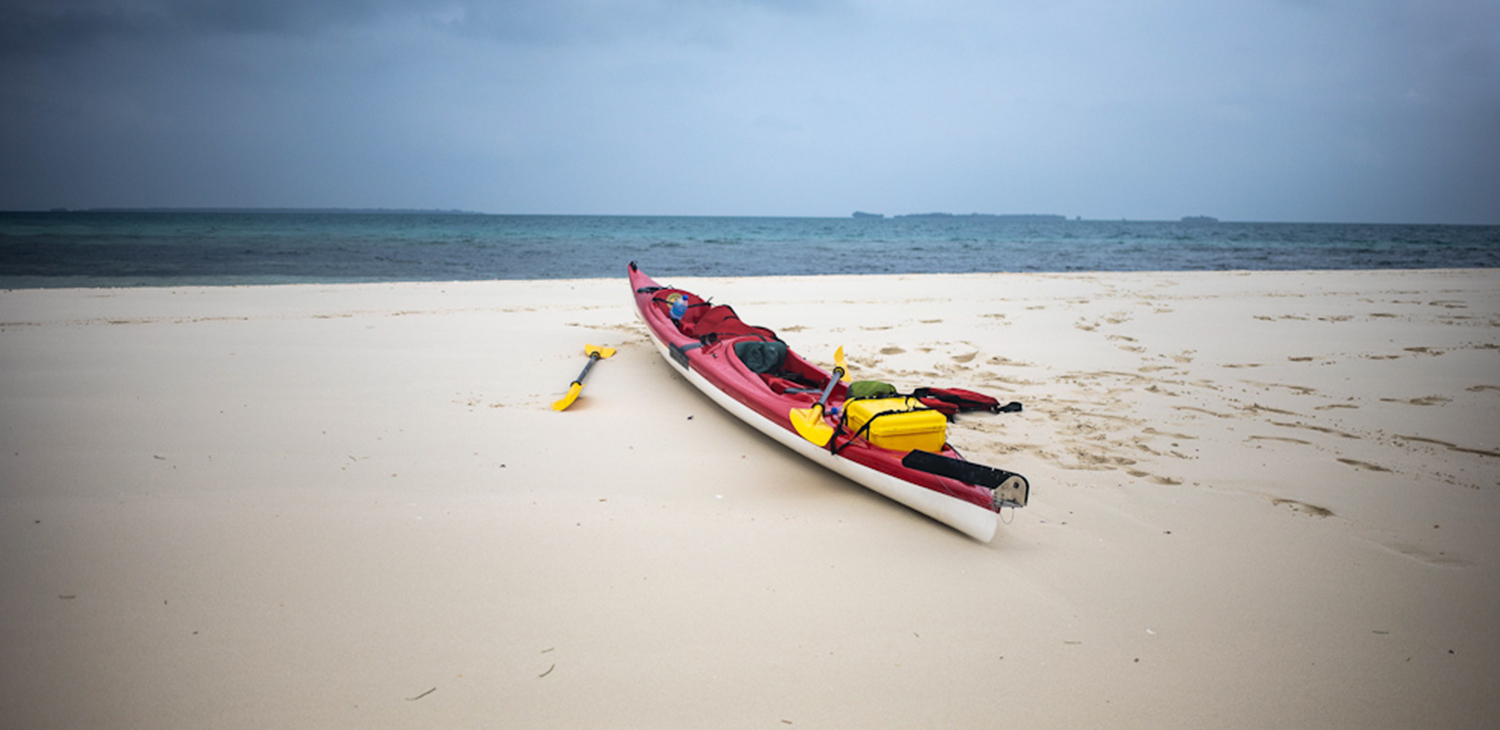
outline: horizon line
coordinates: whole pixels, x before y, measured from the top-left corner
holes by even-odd
[[[319,213],[332,214],[443,215],[536,217],[699,218],[764,218],[884,221],[906,218],[990,218],[1041,219],[1063,223],[1103,223],[1114,222],[1137,223],[1182,223],[1203,225],[1228,224],[1462,226],[1480,227],[1496,226],[1500,223],[1398,222],[1346,221],[1248,220],[1220,219],[1210,215],[1197,214],[1171,218],[1092,218],[1059,214],[1029,213],[953,213],[937,211],[916,213],[883,214],[860,211],[843,215],[721,214],[603,213],[550,213],[492,212],[450,208],[287,206],[96,206],[84,208],[55,207],[47,209],[0,209],[0,214],[129,213],[230,213],[275,214]]]

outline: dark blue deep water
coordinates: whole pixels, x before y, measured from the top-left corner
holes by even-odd
[[[0,213],[0,288],[201,285],[619,277],[630,260],[659,275],[735,276],[899,273],[1464,268],[1500,266],[1500,226],[1481,226],[1032,220],[979,216],[824,218],[479,215],[458,213],[81,211],[38,213]]]

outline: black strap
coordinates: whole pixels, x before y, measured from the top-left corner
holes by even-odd
[[[896,409],[879,412],[873,415],[841,445],[832,447],[838,434],[844,431],[844,426],[847,420],[847,405],[841,409],[840,424],[835,433],[835,438],[831,438],[829,442],[832,454],[836,454],[853,441],[868,432],[874,421],[883,416],[894,414],[913,412],[927,409]]]
[[[703,342],[691,342],[680,346],[673,344],[669,344],[668,348],[670,356],[685,369],[690,369],[689,360],[687,356],[688,351],[703,347]]]
[[[829,440],[831,454],[837,455],[842,449],[867,432],[871,424],[877,418],[885,413],[881,413],[874,416],[864,423],[859,430],[849,436],[849,438],[840,445],[835,446],[838,434],[844,432],[844,420],[841,418],[840,424],[833,438]]]
[[[759,332],[752,332],[750,333],[731,334],[727,337],[736,339],[754,337],[766,342],[777,341],[781,339],[773,334],[769,335]],[[705,346],[714,344],[722,340],[719,332],[710,332],[699,336],[700,343]]]

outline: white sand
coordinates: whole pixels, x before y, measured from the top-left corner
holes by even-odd
[[[962,417],[949,438],[973,459],[1027,474],[1033,503],[1010,513],[991,544],[978,543],[813,466],[734,420],[668,370],[635,321],[625,279],[598,281],[2,292],[0,303],[0,728],[547,727],[1144,727],[1493,728],[1500,713],[1500,271],[1425,271],[857,277],[715,280],[657,277],[716,297],[818,361],[843,344],[859,377],[971,388],[1025,403],[1023,414]],[[584,363],[584,343],[618,346],[567,413],[549,410]]]

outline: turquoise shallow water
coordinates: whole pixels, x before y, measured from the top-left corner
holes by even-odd
[[[622,276],[629,260],[659,274],[737,276],[900,273],[1453,268],[1500,267],[1500,226],[1101,221],[983,216],[922,216],[887,218],[794,218],[622,216],[528,216],[446,213],[308,212],[90,212],[0,213],[0,287],[220,285],[281,283],[586,278]]]

